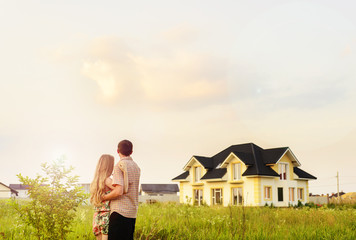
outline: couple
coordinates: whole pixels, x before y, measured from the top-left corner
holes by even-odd
[[[95,210],[93,220],[93,231],[97,239],[106,240],[129,239],[133,239],[138,206],[138,197],[139,187],[140,169],[130,156],[132,152],[133,147],[131,142],[127,140],[123,140],[118,145],[117,151],[120,157],[120,161],[114,166],[114,157],[106,154],[101,156],[97,165],[94,178],[90,186],[90,202],[95,206]],[[112,179],[109,177],[113,174]]]

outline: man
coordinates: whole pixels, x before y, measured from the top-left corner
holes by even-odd
[[[103,196],[102,201],[110,200],[110,208],[111,212],[109,222],[109,227],[108,240],[132,240],[134,235],[138,206],[139,181],[140,175],[140,169],[130,156],[132,152],[133,147],[131,142],[127,140],[123,140],[118,145],[117,151],[120,157],[120,161],[116,164],[114,168],[112,185],[114,187],[110,194]]]

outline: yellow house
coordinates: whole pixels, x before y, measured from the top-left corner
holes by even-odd
[[[239,205],[243,204],[247,206],[264,206],[265,204],[277,206],[284,206],[295,205],[300,201],[304,203],[308,202],[309,192],[308,185],[308,181],[317,178],[299,168],[301,164],[290,149],[289,147],[276,148],[270,149],[264,149],[252,143],[233,145],[211,157],[193,156],[183,168],[185,172],[171,180],[180,183],[180,202],[199,205],[203,203],[210,205]]]

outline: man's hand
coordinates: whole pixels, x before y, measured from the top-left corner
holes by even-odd
[[[123,194],[123,189],[121,185],[115,185],[111,192],[110,193],[105,195],[102,197],[102,201],[105,201],[115,199],[119,196]]]

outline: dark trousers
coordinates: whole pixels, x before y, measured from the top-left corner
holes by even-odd
[[[123,216],[116,212],[113,212],[110,216],[109,223],[109,227],[108,240],[133,240],[133,237],[135,229],[135,225],[136,219],[134,218],[127,218]]]

